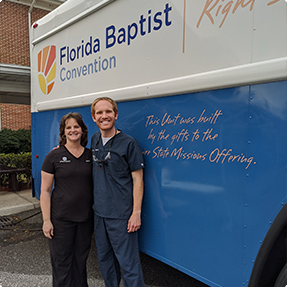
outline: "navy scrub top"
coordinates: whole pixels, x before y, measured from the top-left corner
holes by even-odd
[[[132,137],[122,132],[118,133],[103,146],[100,132],[96,132],[91,139],[91,147],[93,158],[93,169],[94,191],[94,203],[93,208],[96,215],[105,218],[128,219],[132,213],[133,205],[133,184],[131,172],[144,168],[143,158],[141,150],[136,140]]]

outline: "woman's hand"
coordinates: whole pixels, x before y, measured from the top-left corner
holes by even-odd
[[[52,239],[52,238],[54,234],[53,233],[53,229],[54,231],[53,225],[49,219],[47,222],[46,220],[43,224],[43,225],[42,229],[45,236],[46,237],[50,239]]]

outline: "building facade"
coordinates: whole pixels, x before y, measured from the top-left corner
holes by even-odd
[[[31,125],[30,98],[30,65],[29,32],[29,25],[35,22],[63,3],[65,1],[47,0],[0,0],[0,130],[4,128],[15,130],[24,128],[29,129]]]

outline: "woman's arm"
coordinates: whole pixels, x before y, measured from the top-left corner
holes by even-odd
[[[43,221],[43,225],[42,229],[44,234],[47,238],[52,239],[53,233],[53,226],[51,220],[51,191],[53,183],[54,178],[54,174],[46,173],[48,172],[41,171],[41,187],[40,204],[42,212]]]

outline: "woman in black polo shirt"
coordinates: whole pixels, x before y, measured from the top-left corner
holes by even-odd
[[[76,113],[69,113],[61,118],[60,129],[60,133],[59,148],[51,151],[46,157],[42,165],[41,178],[42,177],[40,202],[43,216],[43,233],[49,240],[52,267],[53,269],[53,287],[71,287],[88,286],[87,281],[86,263],[90,247],[93,230],[93,214],[92,210],[93,198],[92,167],[92,155],[90,150],[85,147],[88,141],[87,136],[88,132],[80,114]],[[54,187],[51,195],[53,183]]]

